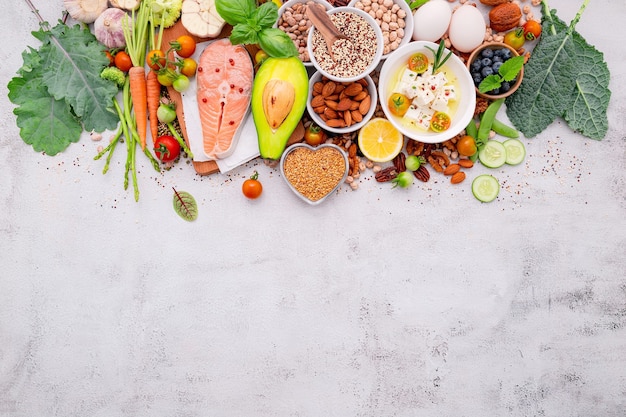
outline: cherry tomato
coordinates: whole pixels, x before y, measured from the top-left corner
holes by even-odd
[[[180,70],[181,74],[182,74],[188,77],[192,77],[195,76],[197,68],[197,64],[195,60],[191,58],[184,58],[181,62]]]
[[[157,110],[157,117],[160,122],[165,123],[170,123],[175,120],[177,116],[174,104],[167,104],[161,103]]]
[[[408,64],[409,69],[418,73],[422,73],[428,69],[428,65],[429,63],[428,58],[425,54],[421,53],[415,53],[409,57]]]
[[[504,43],[510,46],[516,50],[518,50],[525,44],[524,29],[520,27],[510,31],[506,33],[504,39]]]
[[[166,135],[158,137],[154,144],[154,150],[157,157],[163,162],[170,162],[175,160],[179,157],[180,153],[180,145],[176,139],[172,136]]]
[[[172,85],[174,89],[178,92],[182,92],[186,91],[189,87],[190,82],[188,77],[183,74],[179,74],[173,82]]]
[[[258,180],[258,173],[256,170],[253,175],[248,179],[246,179],[242,185],[242,192],[244,196],[250,199],[254,199],[258,198],[261,194],[263,189],[262,184]]]
[[[195,53],[196,47],[196,42],[191,36],[187,35],[181,35],[174,41],[170,43],[170,44],[180,57],[185,58],[191,57]]]
[[[430,127],[433,131],[438,133],[446,130],[450,127],[451,123],[451,118],[447,113],[441,112],[435,112],[432,118],[430,123]]]
[[[152,50],[147,54],[146,61],[149,67],[154,70],[157,71],[165,67],[166,61],[165,54],[160,50]]]
[[[324,131],[317,125],[312,123],[313,124],[309,125],[305,131],[304,138],[307,144],[311,146],[316,146],[322,143],[326,140],[326,135]]]
[[[109,61],[109,66],[114,66],[115,64],[115,60],[110,51],[106,50],[105,53],[106,56]]]
[[[167,87],[172,86],[178,75],[177,73],[170,69],[163,69],[157,72],[157,79],[161,85]]]
[[[475,141],[472,136],[467,135],[462,137],[457,141],[456,146],[457,150],[460,155],[466,156],[470,156],[474,155],[477,151],[477,146]]]
[[[257,66],[261,65],[269,56],[264,50],[260,49],[259,50],[255,55],[255,57],[254,59]]]
[[[529,20],[523,25],[524,35],[526,40],[531,41],[537,39],[541,35],[542,29],[540,22],[533,20]]]
[[[130,57],[127,53],[123,51],[119,51],[115,56],[114,60],[115,62],[115,66],[119,69],[124,72],[128,72],[133,65]]]
[[[397,116],[402,117],[407,112],[409,108],[411,103],[410,99],[406,96],[400,93],[393,93],[389,98],[388,103],[389,109],[391,113]]]

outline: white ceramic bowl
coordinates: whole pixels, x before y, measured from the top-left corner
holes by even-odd
[[[328,11],[334,7],[331,4],[324,0],[288,0],[279,8],[278,13],[279,18],[274,26],[274,27],[278,27],[278,22],[287,8],[290,8],[299,3],[307,3],[311,2],[323,5]],[[307,67],[312,67],[313,65],[309,59],[308,61],[303,61],[303,64]],[[308,43],[308,31],[305,38]]]
[[[381,59],[383,50],[383,43],[382,32],[379,26],[369,14],[361,10],[351,7],[337,7],[328,11],[329,14],[333,14],[343,12],[356,14],[364,18],[372,28],[376,36],[376,51],[373,59],[369,66],[360,74],[352,77],[339,77],[324,70],[316,59],[313,52],[312,41],[313,35],[316,31],[314,26],[309,32],[307,46],[310,58],[313,65],[318,71],[332,80],[340,82],[349,82],[358,80],[371,73],[378,65]]]
[[[349,164],[347,155],[339,146],[332,144],[323,144],[313,147],[305,143],[297,143],[288,147],[283,153],[280,160],[280,168],[283,178],[291,190],[302,200],[311,205],[318,205],[327,199],[330,195],[334,194],[339,187],[345,182],[349,171]],[[288,179],[285,173],[285,161],[288,155],[299,148],[307,149],[314,152],[324,148],[332,148],[337,150],[343,159],[345,168],[342,178],[337,182],[336,186],[320,199],[316,200],[312,200],[300,193]]]
[[[407,126],[401,122],[401,118],[391,113],[389,108],[388,101],[392,93],[393,84],[399,70],[406,66],[410,56],[419,52],[426,54],[432,63],[433,54],[427,47],[437,51],[438,45],[434,43],[425,41],[415,41],[407,44],[392,53],[384,62],[380,72],[378,88],[381,106],[386,116],[396,128],[407,137],[425,143],[441,143],[452,138],[465,129],[474,114],[476,101],[475,87],[469,71],[465,65],[454,53],[444,65],[456,78],[455,88],[458,104],[455,111],[451,114],[451,125],[447,130],[438,133],[431,130],[427,131]],[[446,48],[445,53],[449,52]]]
[[[404,32],[404,36],[399,44],[398,48],[410,42],[413,34],[414,26],[413,12],[412,12],[410,7],[406,0],[393,0],[395,4],[396,4],[405,12],[406,16],[404,19],[405,23]],[[362,3],[362,0],[352,0],[347,6],[352,7],[359,8],[355,5],[358,3]],[[381,60],[385,60],[389,55],[392,52],[382,55]]]
[[[306,102],[308,112],[313,121],[319,126],[328,131],[340,134],[353,132],[359,129],[367,123],[372,117],[376,109],[377,97],[377,91],[376,86],[371,77],[369,76],[362,77],[367,81],[367,88],[371,98],[371,105],[366,115],[364,115],[362,121],[347,127],[339,128],[329,127],[324,121],[313,109],[311,105],[313,94],[313,87],[315,83],[321,80],[322,74],[318,71],[311,76],[309,83],[309,89],[307,103]]]

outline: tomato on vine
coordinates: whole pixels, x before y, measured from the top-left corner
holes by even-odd
[[[152,50],[148,52],[146,57],[146,61],[149,67],[154,71],[158,71],[165,67],[166,61],[165,54],[160,50]]]
[[[261,183],[258,179],[258,173],[256,170],[251,177],[245,180],[242,186],[242,192],[244,196],[250,199],[256,199],[261,195],[263,188]]]
[[[537,21],[533,20],[528,20],[523,26],[524,35],[526,40],[532,41],[536,39],[541,35],[542,29],[541,23]]]
[[[185,58],[191,57],[195,53],[196,47],[196,42],[191,36],[187,35],[181,35],[174,41],[170,42],[171,47],[173,48],[180,57]]]
[[[184,58],[180,63],[180,73],[188,77],[192,77],[195,76],[197,68],[197,63],[194,59],[190,58]]]

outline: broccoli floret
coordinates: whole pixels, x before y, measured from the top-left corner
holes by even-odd
[[[119,88],[122,88],[125,82],[126,77],[125,73],[116,67],[108,67],[104,68],[100,74],[101,78],[114,82],[118,85]]]
[[[152,24],[156,26],[160,25],[164,28],[168,28],[174,25],[180,17],[181,13],[183,0],[144,0],[151,9],[151,16]]]

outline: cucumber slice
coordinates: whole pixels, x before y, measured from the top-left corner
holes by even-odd
[[[491,175],[483,174],[478,176],[473,180],[472,185],[472,193],[479,201],[487,203],[492,201],[498,196],[500,187],[499,183],[497,179]]]
[[[506,150],[506,164],[513,165],[517,165],[521,163],[524,159],[526,155],[525,145],[518,139],[508,139],[502,143]]]
[[[492,168],[498,168],[505,164],[507,157],[507,153],[505,148],[503,144],[495,140],[488,140],[479,152],[479,159],[481,163],[487,167]]]

